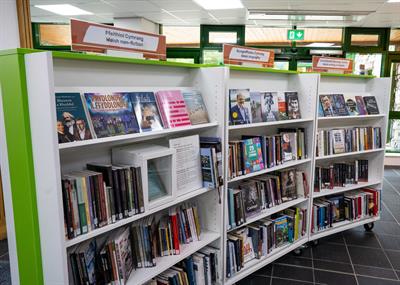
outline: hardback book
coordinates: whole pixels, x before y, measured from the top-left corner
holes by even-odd
[[[116,92],[112,93],[85,93],[84,96],[86,100],[86,104],[91,120],[92,125],[96,135],[98,138],[135,133],[140,131],[132,105],[129,93],[121,93]]]
[[[230,124],[233,125],[247,124],[251,123],[251,119],[250,94],[250,89],[229,89],[230,109]]]
[[[195,90],[191,91],[182,91],[182,94],[186,104],[188,111],[190,120],[192,125],[202,124],[207,123],[209,122],[208,113],[204,102],[201,93],[198,91]]]
[[[296,181],[297,177],[296,176],[296,170],[294,169],[287,169],[289,170],[282,171],[281,174],[282,180],[281,178],[282,184],[282,195],[281,193],[282,198],[282,202],[285,202],[289,200],[295,199],[297,198]]]
[[[337,112],[335,108],[335,104],[334,100],[333,95],[319,95],[320,103],[321,103],[323,112],[325,117],[332,117],[337,115]]]
[[[130,230],[128,226],[127,228],[119,230],[115,237],[115,243],[117,259],[121,262],[119,266],[122,274],[121,279],[123,280],[122,283],[123,284],[128,281],[129,276],[132,271],[133,267],[131,244]]]
[[[261,106],[262,98],[261,100],[262,93],[258,92],[250,92],[250,97],[251,117],[251,122],[254,123],[258,123],[263,121],[262,116],[262,104]]]
[[[239,186],[242,192],[242,196],[244,205],[244,210],[246,219],[256,216],[257,214],[261,212],[261,194],[255,182],[254,181],[251,181],[243,183]]]
[[[297,142],[297,133],[295,132],[282,132],[281,135],[281,142],[282,156],[282,161],[285,162],[295,160],[297,160],[297,152],[298,154],[297,147],[298,149]]]
[[[335,109],[338,116],[348,116],[349,114],[347,109],[345,100],[343,94],[334,94],[333,97],[335,104]]]
[[[359,113],[356,101],[354,96],[352,95],[346,95],[346,94],[344,95],[346,107],[348,112],[350,116],[355,116],[359,115]]]
[[[278,96],[278,92],[262,92],[261,95],[261,100],[262,116],[262,120],[265,122],[275,121],[279,120]]]
[[[181,127],[186,126],[190,126],[191,124],[185,101],[182,94],[180,90],[171,90],[167,91],[159,91],[155,93],[157,104],[160,112],[164,127],[169,128]]]
[[[367,115],[368,113],[362,96],[355,96],[355,98],[359,115]]]
[[[279,120],[286,120],[288,119],[287,108],[285,94],[284,92],[278,92],[278,108]]]
[[[346,152],[345,151],[345,130],[343,129],[339,129],[337,130],[331,130],[332,143],[334,154],[338,154]]]
[[[245,172],[246,174],[250,173],[264,169],[264,164],[261,144],[260,140],[257,136],[253,138],[243,140],[243,148],[244,154],[243,161],[244,159]]]
[[[287,113],[289,119],[300,119],[301,117],[299,103],[298,93],[296,92],[285,92],[285,99],[286,103]]]
[[[375,96],[364,96],[363,98],[365,105],[367,111],[369,115],[372,115],[379,114],[379,110]]]
[[[63,143],[75,141],[86,140],[94,138],[94,134],[90,124],[82,98],[80,93],[56,93],[55,96],[57,122],[56,127],[57,125],[58,142]]]
[[[246,263],[255,258],[254,248],[253,246],[252,239],[249,235],[248,230],[248,228],[244,228],[235,232],[234,235],[238,237],[242,240],[242,248],[241,250],[243,255],[241,258],[243,259],[243,263]]]
[[[152,92],[131,92],[130,96],[135,113],[141,132],[144,132],[156,130],[162,130],[163,128],[161,117],[159,113],[154,93]]]

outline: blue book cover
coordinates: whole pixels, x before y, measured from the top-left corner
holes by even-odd
[[[130,98],[130,93],[123,93],[115,92],[113,93],[85,93],[86,104],[91,118],[93,128],[98,138],[120,135],[135,133],[139,133],[139,128]]]
[[[196,285],[195,273],[194,270],[193,263],[193,259],[191,256],[184,260],[188,279],[190,285]]]
[[[84,140],[91,139],[94,137],[85,111],[84,104],[80,93],[56,93],[55,96],[56,109],[57,123],[57,129],[58,139],[59,143],[63,143],[75,141],[80,140]]]
[[[134,110],[138,123],[141,132],[144,132],[156,130],[162,130],[163,126],[160,114],[157,105],[154,93],[152,92],[131,92],[130,96]]]
[[[213,162],[211,148],[200,148],[201,164],[202,168],[203,186],[203,187],[214,188],[215,188],[214,171],[214,164]]]

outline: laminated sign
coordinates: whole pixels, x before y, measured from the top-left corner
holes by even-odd
[[[107,50],[118,50],[142,53],[145,58],[166,59],[166,40],[165,36],[154,34],[136,31],[100,24],[71,19],[71,28],[72,50],[99,52],[103,53]]]
[[[260,66],[264,67],[272,67],[274,64],[274,51],[270,50],[250,48],[246,47],[224,44],[223,48],[224,60],[224,64],[231,64],[242,65],[246,63],[250,63],[262,65]]]
[[[313,56],[312,61],[313,71],[322,72],[348,73],[352,73],[353,69],[353,63],[352,59],[327,57]]]

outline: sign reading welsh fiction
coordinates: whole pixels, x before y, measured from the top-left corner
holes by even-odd
[[[329,57],[313,56],[312,61],[312,63],[313,71],[320,72],[324,72],[345,73],[352,73],[353,69],[353,62],[351,59],[341,58]]]
[[[288,30],[287,35],[287,40],[293,41],[297,41],[304,40],[304,30],[299,30],[295,29],[297,30]]]
[[[140,53],[146,58],[166,59],[166,40],[165,36],[119,28],[107,25],[87,22],[74,19],[71,19],[71,28],[72,50],[99,52],[103,53],[107,50],[117,50]]]
[[[252,48],[234,45],[224,44],[223,48],[224,62],[226,64],[231,64],[242,65],[246,63],[249,63],[261,65],[263,67],[273,67],[274,63],[274,51],[270,50]]]

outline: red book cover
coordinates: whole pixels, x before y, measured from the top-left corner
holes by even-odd
[[[185,101],[181,91],[177,90],[172,90],[170,91],[159,91],[155,94],[157,103],[163,122],[164,126],[171,128],[187,126],[190,126],[191,124]]]
[[[176,212],[175,213],[174,211],[170,213],[170,217],[172,226],[173,238],[173,242],[176,256],[180,254],[180,250],[179,235],[178,224]]]

